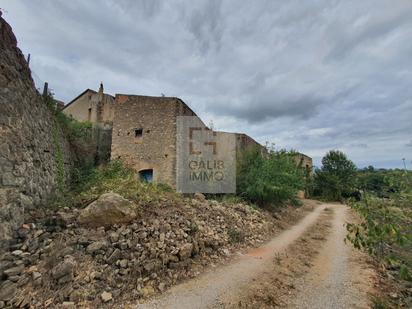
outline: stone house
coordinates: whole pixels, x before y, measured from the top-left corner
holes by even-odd
[[[121,159],[127,164],[135,169],[142,178],[168,184],[175,188],[176,182],[176,150],[177,116],[197,116],[181,99],[170,97],[152,97],[148,96],[116,94],[115,103],[115,110],[113,122],[111,159]]]
[[[93,123],[93,144],[89,145],[90,150],[89,156],[97,163],[107,162],[110,158],[113,117],[114,117],[114,97],[109,94],[104,93],[103,85],[101,82],[98,92],[97,92],[88,88],[71,101],[62,109],[63,113],[79,121],[87,121]]]
[[[302,153],[297,153],[295,157],[296,164],[304,168],[307,174],[310,175],[313,173],[313,163],[312,158]]]
[[[80,121],[90,121],[111,132],[110,144],[111,148],[110,153],[111,159],[119,159],[135,169],[138,177],[150,181],[165,183],[176,189],[177,163],[177,151],[176,147],[177,135],[177,116],[193,116],[198,117],[188,105],[180,99],[175,97],[158,97],[137,95],[119,94],[112,96],[103,92],[102,84],[98,92],[87,89],[73,100],[64,108],[63,112]],[[240,151],[252,147],[265,148],[248,135],[241,133],[224,133],[233,134],[236,140],[236,150]],[[302,154],[302,163],[311,165],[311,159]],[[208,127],[198,118],[203,128]],[[109,143],[106,138],[105,143]]]
[[[90,89],[87,89],[80,94],[66,105],[63,110],[65,114],[70,116],[79,121],[87,121],[98,124],[99,126],[111,128],[113,120],[114,114],[114,97],[110,95],[103,92],[103,85],[101,82],[100,87],[98,92]]]

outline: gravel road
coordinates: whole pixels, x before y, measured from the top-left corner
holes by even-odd
[[[146,303],[137,305],[138,309],[167,308],[191,309],[200,308],[207,308],[219,306],[220,298],[226,296],[231,293],[235,293],[238,288],[245,285],[260,272],[263,272],[271,263],[273,258],[302,235],[308,227],[315,223],[321,212],[325,206],[320,205],[316,208],[299,222],[289,229],[284,231],[269,242],[264,246],[254,249],[238,258],[228,265],[220,267],[196,278],[171,288],[171,289],[161,296]]]
[[[362,260],[362,254],[354,250],[351,245],[344,242],[346,234],[346,229],[344,225],[347,219],[349,209],[343,205],[330,205],[334,212],[332,231],[325,244],[320,251],[318,256],[315,260],[310,272],[300,280],[297,286],[298,293],[294,296],[295,301],[290,306],[290,308],[369,308],[367,291],[372,284],[370,282],[370,271],[359,262]]]
[[[227,299],[236,299],[241,291],[255,289],[250,283],[260,277],[264,280],[262,274],[270,272],[273,266],[273,260],[281,254],[287,254],[287,248],[301,237],[306,236],[305,232],[318,220],[322,220],[320,214],[326,209],[333,210],[333,218],[331,231],[319,245],[319,252],[308,271],[305,275],[293,279],[293,291],[283,304],[290,308],[369,308],[367,292],[372,284],[368,271],[360,261],[362,255],[352,249],[350,245],[344,243],[346,232],[345,223],[347,219],[349,210],[346,206],[337,204],[321,204],[294,226],[275,237],[265,245],[240,256],[227,265],[216,268],[198,277],[173,287],[162,295],[146,302],[137,305],[137,309],[170,308],[175,309],[216,308],[226,308]]]

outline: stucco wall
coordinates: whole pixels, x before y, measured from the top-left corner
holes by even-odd
[[[91,101],[92,95],[97,93],[91,90],[88,90],[81,96],[62,110],[66,115],[71,116],[75,119],[79,121],[89,121],[96,122],[97,116],[96,106],[92,106]],[[89,108],[92,108],[91,119],[88,119]]]
[[[96,123],[102,126],[106,125],[111,126],[113,121],[114,115],[114,98],[107,94],[102,94],[89,89],[82,94],[82,95],[71,102],[62,110],[66,115],[71,116],[75,119],[79,121],[89,121],[93,123]],[[91,109],[90,112],[90,119],[89,116],[89,109]]]

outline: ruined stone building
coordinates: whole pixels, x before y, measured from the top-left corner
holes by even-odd
[[[103,84],[97,92],[87,89],[74,99],[62,111],[80,121],[89,121],[111,133],[107,133],[105,139],[101,141],[108,150],[110,144],[110,153],[111,159],[120,159],[136,170],[137,175],[145,180],[168,184],[176,189],[176,178],[177,152],[176,148],[177,132],[177,116],[197,116],[193,110],[179,98],[171,97],[158,97],[137,95],[119,94],[112,96],[103,92]],[[236,140],[236,147],[238,151],[252,147],[263,147],[248,135],[241,133],[226,133],[233,134]],[[312,167],[311,159],[303,154],[296,159],[301,166]],[[199,118],[201,125],[206,126]]]
[[[94,149],[93,151],[95,155],[93,160],[97,163],[105,162],[110,159],[112,128],[114,113],[114,104],[115,98],[108,94],[104,93],[103,85],[101,82],[98,92],[90,89],[87,89],[80,94],[66,105],[62,109],[65,114],[79,121],[87,121],[94,124],[93,133],[93,138],[94,144],[89,146]]]
[[[167,97],[156,97],[133,95],[127,95],[117,94],[115,101],[115,110],[112,135],[112,158],[120,158],[130,166],[140,173],[140,176],[146,179],[168,184],[175,188],[176,172],[176,154],[177,116],[195,116],[195,114],[183,101],[177,98]]]
[[[177,127],[176,120],[178,116],[198,116],[181,99],[173,97],[159,97],[135,95],[116,94],[115,98],[110,95],[104,93],[102,84],[98,92],[88,89],[75,98],[63,109],[64,113],[80,121],[89,121],[107,129],[111,129],[111,159],[119,158],[137,171],[142,178],[151,181],[166,183],[175,188],[176,182],[176,143]],[[239,150],[254,146],[263,147],[246,134],[233,133],[236,139],[236,145]]]

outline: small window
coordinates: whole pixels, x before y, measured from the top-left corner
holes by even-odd
[[[151,183],[153,180],[153,169],[147,169],[139,171],[139,176],[140,180],[146,182]]]
[[[91,119],[92,108],[89,108],[88,111],[88,121],[92,120]]]
[[[141,138],[143,134],[143,129],[141,128],[135,128],[134,130],[135,138]]]

